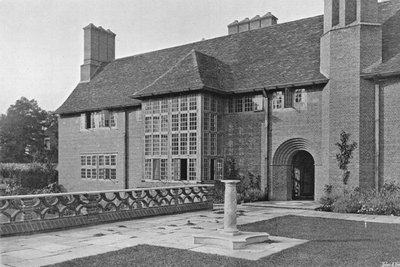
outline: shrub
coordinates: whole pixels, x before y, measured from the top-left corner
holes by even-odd
[[[357,212],[362,206],[362,195],[356,190],[352,190],[354,191],[345,191],[342,196],[338,197],[334,203],[332,204],[332,208],[334,212],[343,213],[357,213]]]
[[[336,189],[330,185],[325,187],[324,195],[321,199],[321,205],[317,210],[338,212],[345,213],[355,213],[379,215],[391,215],[400,216],[400,183],[392,181],[389,181],[384,184],[380,190],[371,189],[362,191],[358,188],[350,189]]]
[[[251,202],[260,201],[265,199],[265,195],[262,193],[260,183],[261,185],[261,176],[256,176],[250,172],[247,173],[247,175],[241,175],[239,170],[236,166],[235,158],[228,157],[230,158],[225,159],[225,163],[224,174],[225,172],[224,180],[240,180],[240,183],[237,184],[237,203],[247,202]],[[215,181],[213,192],[214,198],[214,203],[224,203],[224,191],[225,185],[220,181]]]
[[[41,189],[52,183],[57,183],[58,179],[58,173],[54,165],[50,164],[39,164],[35,163],[29,164],[2,163],[0,166],[0,175],[4,178],[12,178],[14,182],[9,185],[10,188],[10,192],[14,192],[21,191],[18,187],[26,188],[29,192],[31,188],[32,189]]]

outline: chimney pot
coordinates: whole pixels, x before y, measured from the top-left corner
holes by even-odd
[[[243,19],[243,20],[239,22],[239,33],[249,31],[250,29],[250,22],[249,18],[247,18]]]
[[[266,28],[264,27],[272,26],[277,24],[278,18],[274,16],[270,11],[263,16],[261,18],[261,28]]]
[[[239,31],[238,21],[236,19],[235,21],[231,23],[227,26],[228,28],[228,33],[229,35],[238,33]]]
[[[254,17],[250,20],[250,30],[260,29],[261,27],[261,17],[258,15]]]

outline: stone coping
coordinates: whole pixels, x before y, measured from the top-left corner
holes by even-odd
[[[23,195],[7,196],[1,196],[0,198],[0,202],[1,200],[12,199],[21,199],[32,198],[47,197],[64,196],[75,195],[94,194],[113,193],[118,192],[120,193],[136,191],[160,190],[177,189],[187,188],[206,187],[214,187],[214,185],[204,184],[198,184],[196,185],[184,185],[178,186],[160,187],[138,188],[127,189],[115,190],[93,191],[73,192],[62,193],[44,194]]]

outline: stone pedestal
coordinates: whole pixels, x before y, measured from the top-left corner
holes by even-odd
[[[269,236],[267,233],[247,232],[240,232],[237,228],[237,214],[236,216],[237,208],[237,195],[236,184],[241,181],[235,180],[222,180],[225,184],[224,207],[224,229],[217,232],[211,232],[204,235],[194,236],[194,244],[215,245],[234,250],[239,249],[244,249],[247,245],[265,242],[269,240]]]

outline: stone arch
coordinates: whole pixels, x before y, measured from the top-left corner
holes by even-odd
[[[301,150],[309,152],[313,157],[316,165],[319,158],[320,157],[317,157],[314,147],[314,145],[308,140],[301,138],[295,138],[286,141],[279,146],[275,152],[273,159],[272,165],[287,165],[289,164],[294,153]]]
[[[312,142],[306,139],[302,138],[294,138],[286,141],[279,146],[276,150],[273,156],[271,166],[272,173],[270,196],[270,200],[292,200],[292,188],[293,190],[292,182],[292,175],[293,171],[292,162],[293,157],[297,152],[302,151],[308,152],[312,157],[314,161],[314,166],[319,165],[320,158],[316,151]]]

